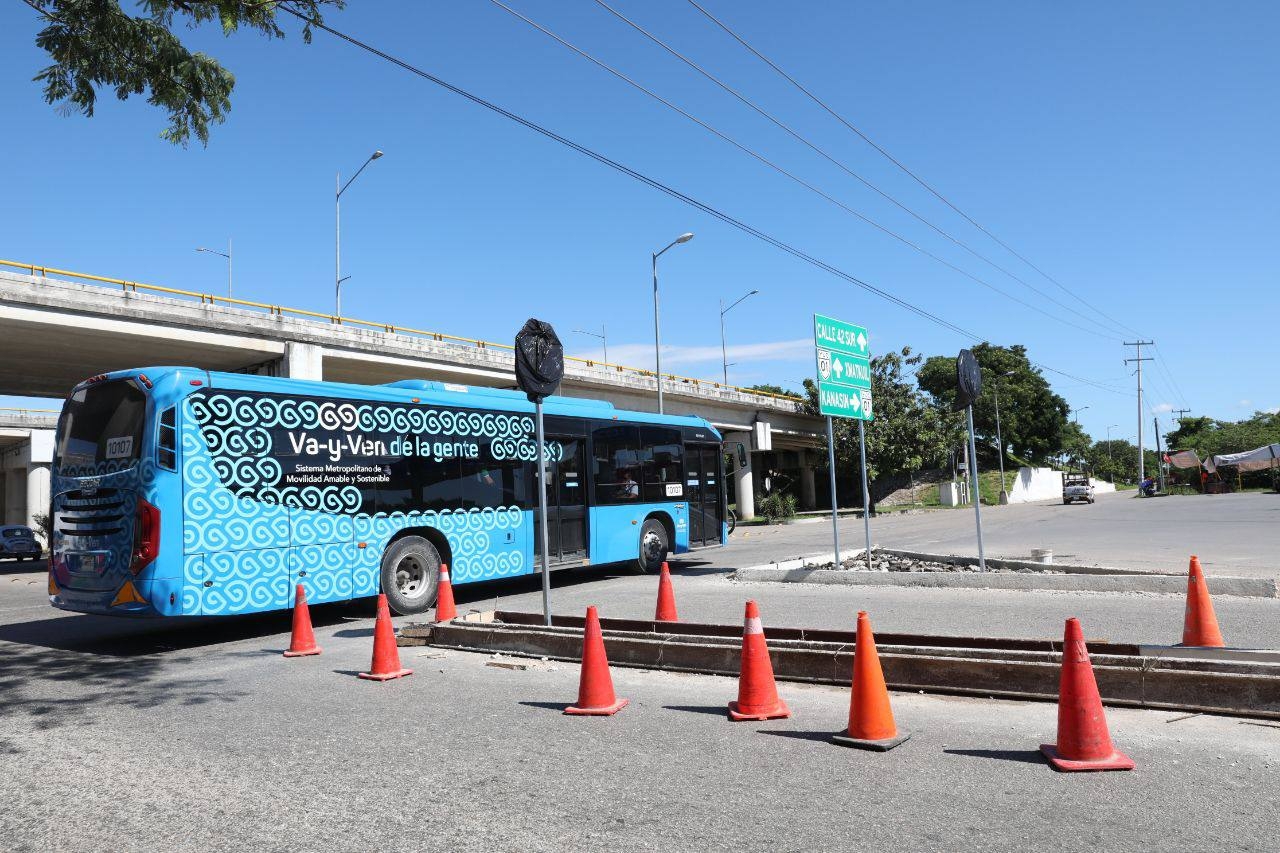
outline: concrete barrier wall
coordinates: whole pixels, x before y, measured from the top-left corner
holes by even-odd
[[[1060,500],[1062,495],[1062,472],[1051,468],[1033,468],[1024,466],[1020,467],[1009,496],[1010,503],[1021,503],[1054,500]],[[1116,490],[1114,484],[1091,478],[1096,494],[1112,492]]]

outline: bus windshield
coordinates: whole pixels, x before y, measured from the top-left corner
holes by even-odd
[[[117,471],[130,467],[138,460],[141,449],[147,397],[132,381],[124,380],[91,385],[77,389],[65,404],[57,441],[58,471],[67,476],[75,470],[110,462]]]

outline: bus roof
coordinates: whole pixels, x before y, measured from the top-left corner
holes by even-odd
[[[534,406],[521,391],[414,379],[407,379],[381,385],[368,385],[209,371],[177,366],[148,366],[106,374],[107,379],[134,377],[143,372],[155,383],[172,372],[200,372],[208,376],[207,387],[312,396],[410,403],[416,402],[465,408],[478,408],[533,413]],[[708,421],[696,415],[671,415],[617,409],[608,401],[553,395],[544,401],[544,413],[551,416],[565,416],[680,426],[705,426],[714,429]]]

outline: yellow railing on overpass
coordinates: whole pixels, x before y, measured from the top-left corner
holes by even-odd
[[[370,321],[242,299],[82,273],[34,264],[0,260],[0,266],[30,271],[30,275],[47,278],[51,275],[68,277],[98,283],[119,286],[123,292],[146,292],[195,299],[204,304],[221,305],[266,311],[273,315],[326,321],[333,324],[363,328],[486,349],[515,350],[512,345],[461,337],[394,324]],[[799,403],[799,397],[730,385],[720,382],[664,373],[665,379],[693,386],[730,390],[765,398]],[[656,375],[654,371],[566,355],[566,360],[622,374],[652,377]]]

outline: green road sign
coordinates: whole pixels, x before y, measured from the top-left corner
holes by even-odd
[[[820,381],[867,389],[871,388],[870,365],[868,359],[826,349],[820,346],[817,349],[817,368]]]
[[[821,382],[818,382],[820,413],[825,416],[854,418],[869,421],[873,419],[871,392],[869,388],[858,388]]]
[[[821,315],[814,314],[815,330],[815,344],[817,348],[840,352],[864,359],[869,359],[868,336],[865,328]]]
[[[814,329],[819,392],[820,414],[827,416],[873,420],[869,346],[867,330],[863,327],[815,314]]]

